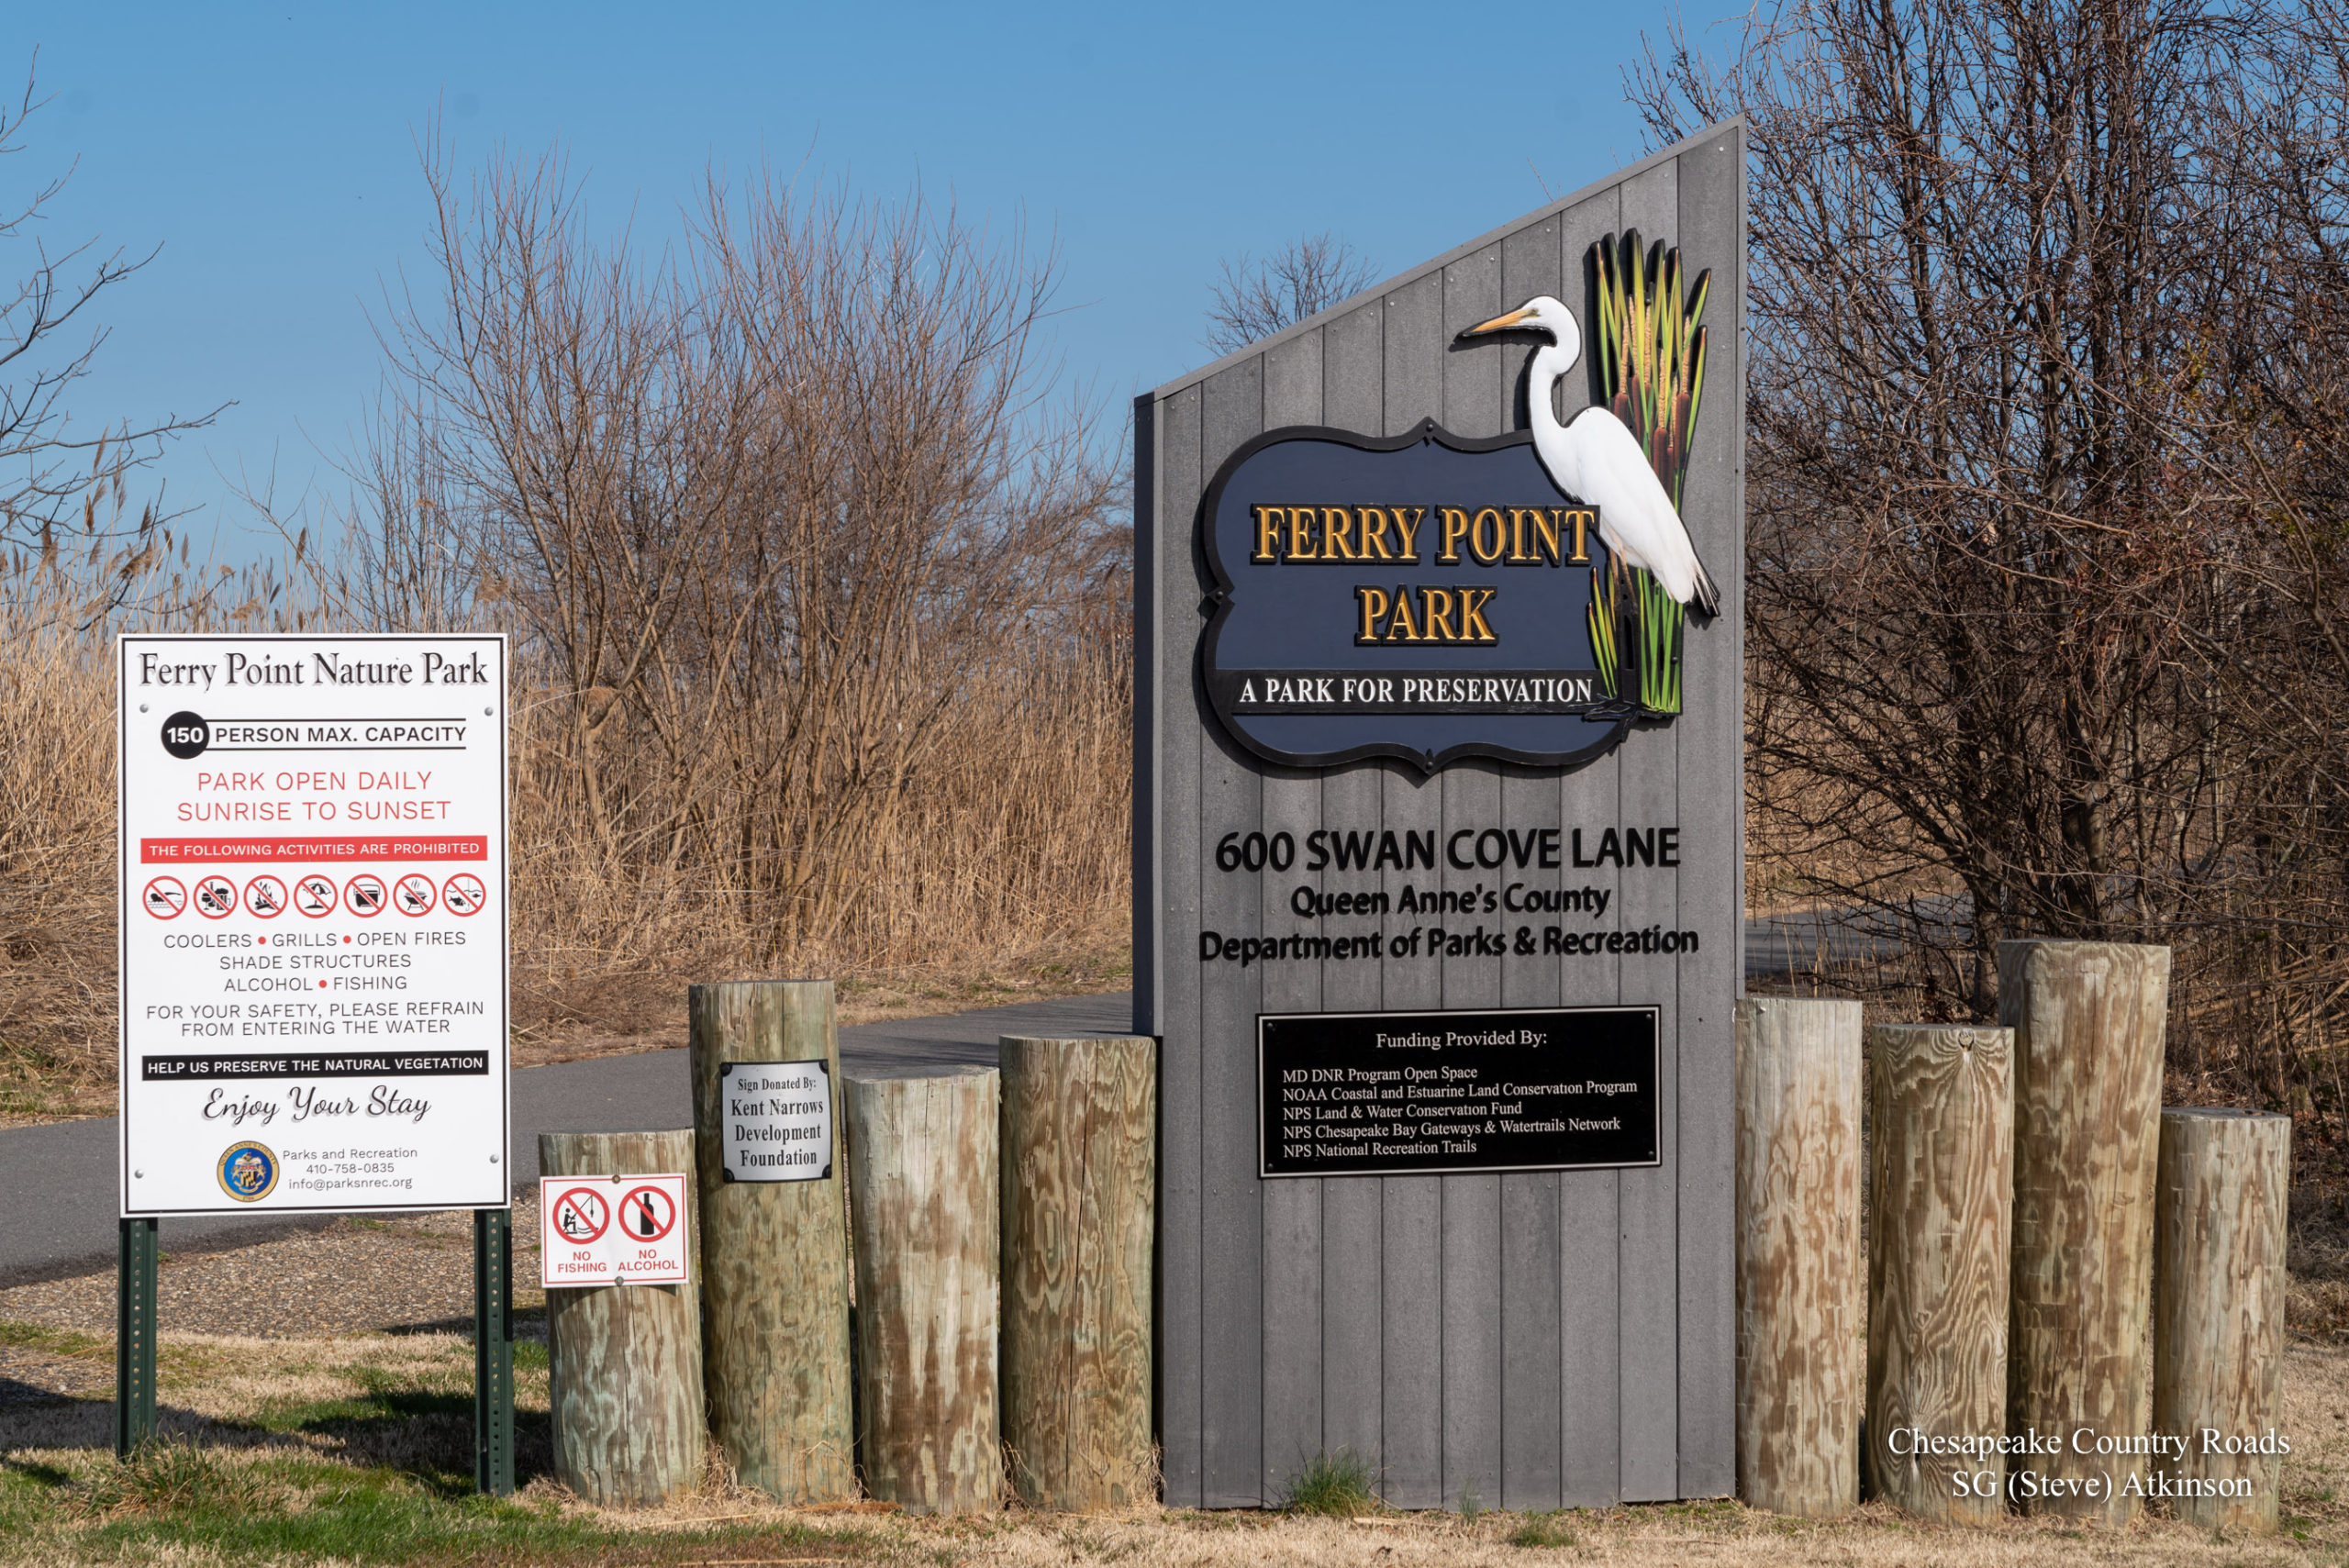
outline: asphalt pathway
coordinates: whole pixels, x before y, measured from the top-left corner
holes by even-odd
[[[112,1264],[117,1249],[117,1119],[102,1118],[0,1130],[0,1287],[84,1273]],[[538,1178],[537,1135],[547,1131],[662,1129],[693,1125],[687,1051],[674,1049],[518,1070],[513,1073],[512,1157],[517,1191]],[[1085,1037],[1125,1034],[1131,1029],[1131,994],[1117,993],[844,1028],[840,1033],[844,1073],[864,1077],[916,1073],[954,1064],[994,1064],[1002,1034]],[[332,1215],[169,1218],[160,1225],[164,1251],[216,1251],[331,1222]]]
[[[116,1119],[103,1118],[0,1131],[0,1287],[82,1273],[112,1262],[116,1249]],[[647,1130],[692,1125],[686,1051],[675,1049],[520,1070],[514,1073],[513,1151],[517,1192],[537,1178],[537,1134],[562,1130]],[[1008,1033],[1078,1036],[1121,1035],[1131,1029],[1131,994],[1117,993],[845,1028],[841,1031],[844,1071],[861,1075],[912,1073],[951,1065],[995,1063],[999,1036]],[[1879,957],[1898,948],[1898,937],[1849,910],[1780,916],[1746,923],[1745,968],[1749,982],[1771,982],[1820,960]],[[168,1218],[161,1226],[164,1251],[209,1251],[328,1224],[332,1216]],[[1951,909],[1940,917],[1963,921],[1963,909]]]

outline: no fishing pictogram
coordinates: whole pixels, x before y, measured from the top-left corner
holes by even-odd
[[[384,906],[385,887],[381,878],[372,874],[362,874],[351,879],[345,889],[345,901],[351,914],[362,917],[371,917],[380,913]]]
[[[417,873],[409,873],[400,877],[395,884],[394,896],[395,905],[400,913],[412,917],[424,916],[434,907],[438,893],[430,878]]]
[[[286,900],[286,891],[284,883],[274,875],[261,875],[251,879],[245,884],[244,896],[246,908],[259,918],[273,918],[284,911]]]
[[[142,904],[150,915],[161,919],[173,919],[185,906],[186,895],[184,885],[175,877],[164,875],[153,878],[147,884],[142,895]]]
[[[442,888],[442,901],[451,913],[460,916],[469,916],[479,911],[485,903],[485,889],[482,879],[471,873],[460,873],[450,878]]]
[[[238,895],[235,884],[225,876],[210,875],[198,880],[195,892],[195,904],[199,913],[209,918],[221,918],[232,912],[237,906]]]
[[[603,1195],[591,1188],[575,1186],[558,1196],[552,1210],[554,1230],[565,1240],[579,1244],[591,1243],[603,1236],[610,1222],[611,1211]]]
[[[297,879],[295,890],[295,907],[306,917],[320,917],[331,912],[337,905],[339,889],[329,877],[312,874]]]

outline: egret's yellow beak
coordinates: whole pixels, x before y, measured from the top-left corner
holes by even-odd
[[[1524,307],[1465,328],[1458,336],[1464,339],[1505,330],[1523,324],[1532,314],[1531,307]]]

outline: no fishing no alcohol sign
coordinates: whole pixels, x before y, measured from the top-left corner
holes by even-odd
[[[120,1191],[124,1217],[209,1212],[500,1207],[507,1202],[506,641],[501,636],[127,636],[118,640],[121,1054]]]
[[[688,1240],[685,1219],[686,1177],[683,1173],[623,1176],[561,1176],[541,1178],[541,1283],[547,1288],[575,1288],[617,1284],[680,1284],[689,1282]]]

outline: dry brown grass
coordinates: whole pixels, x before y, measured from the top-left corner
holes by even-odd
[[[515,694],[513,912],[516,1062],[524,1064],[681,1040],[684,991],[688,982],[772,972],[837,978],[849,1020],[1115,987],[1128,976],[1128,683],[1121,654],[1103,648],[989,668],[953,691],[933,762],[907,780],[829,932],[775,961],[757,957],[767,922],[733,890],[647,857],[616,876],[578,809],[578,792],[557,787],[543,684],[523,654]],[[113,623],[84,624],[72,574],[0,574],[0,1123],[57,1114],[106,1114],[113,1108],[116,1029]],[[312,613],[250,595],[239,612],[179,613],[141,623],[160,629],[315,628]]]

